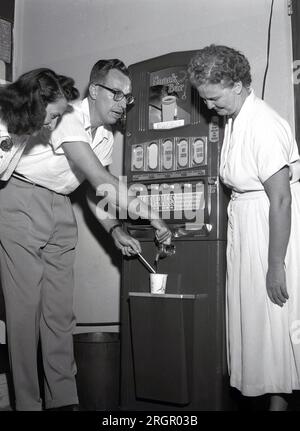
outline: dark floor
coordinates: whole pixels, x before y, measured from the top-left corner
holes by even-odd
[[[269,405],[269,395],[265,395],[257,397],[247,397],[240,395],[238,391],[233,392],[233,396],[236,401],[238,407],[238,411],[268,411]],[[291,395],[284,396],[288,402],[288,411],[300,411],[300,391],[293,391],[295,392]]]
[[[243,412],[252,411],[268,411],[269,401],[269,396],[267,395],[262,396],[258,397],[245,397],[240,394],[238,390],[232,389],[231,392],[231,397],[233,400],[234,410]],[[7,352],[4,351],[6,346],[0,345],[0,353],[1,359],[0,363],[1,367],[0,374],[6,373],[8,383],[9,387],[9,398],[13,400],[12,385],[9,369],[8,358]],[[287,395],[288,406],[289,404],[288,411],[300,411],[300,391],[296,391],[291,395]],[[12,406],[2,406],[0,401],[0,411],[7,410],[12,410]]]

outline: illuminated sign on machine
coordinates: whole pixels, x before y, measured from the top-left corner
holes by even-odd
[[[200,181],[199,183],[169,184],[164,183],[160,184],[151,184],[146,187],[139,184],[133,184],[130,188],[131,193],[160,213],[164,219],[172,218],[173,219],[180,219],[184,218],[190,220],[195,219],[199,222],[202,223],[204,219],[205,197],[204,192],[204,183]]]
[[[187,89],[190,85],[188,79],[186,67],[172,67],[153,72],[149,74],[149,128],[158,130],[161,129],[169,129],[189,125],[191,120],[190,109],[190,92],[187,92]]]
[[[143,201],[149,205],[155,210],[164,212],[165,211],[175,211],[194,210],[198,210],[203,208],[203,203],[204,201],[202,192],[186,192],[184,193],[173,193],[144,195],[140,195],[139,198]]]

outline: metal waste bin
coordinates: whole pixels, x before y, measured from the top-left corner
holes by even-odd
[[[120,361],[120,338],[118,332],[93,332],[87,333],[74,334],[74,352],[77,368],[77,373],[76,378],[80,407],[85,410],[119,410],[119,404]]]

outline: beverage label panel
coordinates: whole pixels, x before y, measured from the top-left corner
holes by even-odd
[[[143,169],[144,165],[144,147],[139,145],[135,147],[134,147],[132,151],[132,168],[135,170],[139,170]]]
[[[178,143],[177,144],[177,149],[176,153],[177,157],[177,169],[180,169],[188,167],[189,159],[189,147],[188,140],[186,139],[180,139]]]
[[[152,170],[158,169],[159,158],[158,155],[159,148],[158,143],[153,142],[148,146],[147,147],[147,153],[146,151],[147,157],[147,161],[146,170],[154,171]]]
[[[140,195],[139,197],[141,200],[149,205],[154,209],[158,211],[173,211],[192,210],[196,210],[203,209],[204,199],[203,193],[199,192],[190,192],[185,194],[179,193],[162,194]]]
[[[131,148],[131,169],[132,173],[142,172],[145,173],[158,172],[179,171],[201,167],[205,167],[207,164],[207,139],[206,135],[201,137],[193,137],[181,138],[175,137],[164,139],[159,139],[134,145]]]
[[[197,183],[187,183],[181,184],[177,183],[169,184],[164,183],[158,184],[152,184],[147,186],[140,184],[132,184],[129,188],[131,196],[135,196],[151,207],[153,209],[160,213],[163,218],[181,221],[183,220],[196,221],[199,223],[204,223],[204,212],[206,203],[205,198],[205,188],[204,183],[201,181]]]
[[[161,156],[162,160],[162,168],[166,170],[171,170],[173,167],[173,144],[172,140],[168,139],[166,139],[162,144],[162,152]]]

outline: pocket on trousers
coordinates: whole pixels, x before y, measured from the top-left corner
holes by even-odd
[[[34,186],[30,184],[24,184],[24,187],[22,184],[8,183],[5,187],[0,190],[0,222],[3,223],[11,224],[12,221],[15,224],[19,222],[24,219],[24,215],[26,215],[30,208],[33,196]]]

